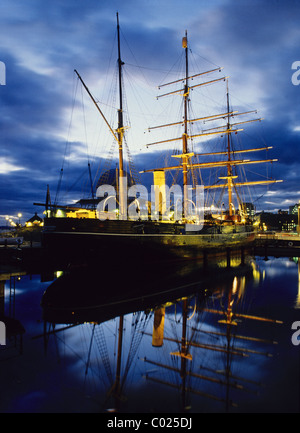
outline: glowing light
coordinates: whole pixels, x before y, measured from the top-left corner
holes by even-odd
[[[63,211],[60,209],[58,209],[56,213],[56,217],[63,217],[64,215]]]

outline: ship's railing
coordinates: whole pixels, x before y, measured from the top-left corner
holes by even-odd
[[[292,240],[299,239],[300,241],[300,237],[298,233],[290,232],[267,232],[265,233],[258,233],[256,234],[256,238],[259,240],[285,240],[294,239]]]

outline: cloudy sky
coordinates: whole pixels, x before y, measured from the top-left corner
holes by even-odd
[[[0,128],[1,134],[0,157],[0,225],[5,223],[5,217],[22,212],[24,221],[36,212],[41,214],[43,209],[32,205],[36,202],[44,202],[48,183],[54,201],[62,166],[67,178],[62,184],[61,190],[76,185],[77,199],[81,188],[87,188],[88,176],[84,187],[78,186],[87,174],[87,161],[91,161],[92,175],[96,177],[104,167],[114,141],[96,109],[78,81],[73,69],[77,69],[108,119],[116,129],[115,108],[117,104],[113,80],[116,70],[116,11],[120,19],[124,81],[128,79],[125,109],[132,110],[133,116],[130,120],[127,142],[137,169],[152,168],[154,164],[162,162],[151,147],[147,152],[146,143],[152,140],[144,130],[154,122],[163,121],[168,108],[155,99],[158,84],[173,79],[173,73],[178,72],[182,55],[181,39],[187,29],[191,53],[191,68],[212,69],[221,65],[225,76],[230,76],[230,90],[233,102],[247,110],[258,109],[263,120],[246,138],[256,135],[262,138],[261,145],[256,140],[253,147],[273,146],[271,157],[279,160],[272,168],[272,176],[285,181],[259,191],[260,198],[256,205],[267,210],[285,209],[300,200],[299,170],[300,166],[300,89],[297,78],[297,61],[300,69],[300,2],[295,0],[120,0],[25,0],[0,0]]]

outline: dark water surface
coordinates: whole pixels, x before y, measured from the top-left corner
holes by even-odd
[[[44,293],[52,283],[51,278],[41,274],[2,275],[5,285],[5,316],[17,319],[25,331],[21,341],[19,335],[7,337],[7,345],[0,347],[0,413],[88,412],[96,413],[114,410],[130,413],[206,413],[231,412],[298,413],[300,406],[300,388],[299,375],[300,346],[292,345],[292,324],[300,319],[300,283],[298,258],[269,258],[255,257],[245,269],[217,270],[206,279],[195,278],[172,279],[169,273],[151,281],[148,274],[139,273],[133,268],[127,275],[107,274],[106,269],[100,269],[91,277],[86,274],[67,280],[47,297],[47,302],[60,306],[60,315],[55,327],[49,323],[44,324],[41,302]],[[163,341],[161,347],[153,347],[152,340],[155,312],[164,315]],[[68,305],[72,306],[84,306],[84,323],[72,326],[71,313],[78,321],[77,311],[65,311],[62,307]],[[114,290],[126,295],[129,286],[133,288],[132,302],[119,302],[120,296],[108,299],[107,294],[113,295]],[[148,291],[142,299],[135,298],[148,285],[166,290],[152,299]],[[100,307],[89,316],[89,307]],[[101,306],[101,293],[105,306]],[[150,273],[155,278],[155,269]],[[118,382],[118,367],[121,376]],[[171,292],[178,285],[179,290]],[[230,307],[234,315],[230,316]]]

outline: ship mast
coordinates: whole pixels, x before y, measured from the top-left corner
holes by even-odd
[[[228,205],[229,213],[230,217],[233,213],[232,207],[232,177],[233,179],[232,172],[232,165],[230,164],[231,160],[231,143],[230,145],[231,138],[231,134],[229,133],[227,135],[227,144],[228,162],[227,169],[228,189]],[[230,131],[231,127],[230,122],[230,117],[229,113],[230,111],[229,102],[229,98],[228,79],[227,81],[227,109],[228,117],[227,126],[227,130]]]
[[[182,46],[185,51],[185,74],[184,78],[163,84],[160,87],[172,85],[183,81],[184,85],[182,89],[169,92],[159,96],[157,98],[179,93],[183,93],[183,121],[158,126],[150,127],[149,130],[159,128],[178,125],[183,123],[183,131],[182,136],[148,144],[147,147],[151,145],[167,143],[179,140],[182,142],[182,154],[171,155],[174,157],[181,159],[181,163],[182,164],[170,167],[164,167],[160,169],[153,169],[141,171],[141,173],[152,172],[154,173],[159,171],[164,172],[168,170],[181,169],[183,174],[183,220],[188,222],[189,208],[188,204],[189,200],[188,181],[188,171],[193,168],[192,164],[190,160],[194,155],[194,152],[189,152],[188,145],[188,139],[198,136],[206,135],[208,134],[199,134],[195,136],[189,136],[188,125],[196,121],[204,120],[204,118],[194,119],[192,120],[188,118],[188,109],[190,90],[194,88],[224,80],[224,77],[191,86],[189,84],[189,80],[213,72],[218,71],[220,72],[222,68],[216,68],[210,71],[207,71],[190,76],[189,75],[188,42],[187,35],[187,31],[185,31],[185,35],[182,39]],[[214,118],[220,115],[212,116]]]
[[[120,178],[119,187],[119,218],[124,220],[126,210],[124,196],[125,189],[124,188],[125,186],[123,182],[124,178],[123,155],[123,137],[124,133],[123,114],[123,106],[122,83],[122,65],[124,64],[121,59],[120,38],[120,34],[119,17],[117,11],[117,26],[118,48],[118,61],[119,83],[119,99],[118,122],[118,130],[117,128],[119,151],[119,180]],[[118,401],[120,394],[120,386],[121,364],[121,356],[123,336],[123,327],[124,317],[122,314],[119,319],[119,329],[118,352],[118,356],[116,376],[115,386],[116,396],[117,396],[116,401],[118,408]]]
[[[118,12],[117,15],[117,27],[118,49],[118,64],[119,86],[119,98],[118,121],[118,127],[115,132],[105,117],[97,102],[86,85],[82,78],[76,70],[75,71],[79,79],[99,112],[104,120],[114,138],[118,142],[119,152],[119,176],[120,180],[119,185],[119,219],[127,219],[126,199],[127,191],[127,180],[124,176],[123,149],[124,126],[123,117],[123,103],[122,80],[122,67],[125,63],[121,60],[120,37],[120,30]]]
[[[184,210],[183,217],[185,218],[187,214],[187,199],[188,193],[187,189],[188,181],[188,156],[189,158],[188,149],[188,140],[187,142],[188,134],[188,104],[189,92],[188,57],[188,55],[187,30],[185,36],[182,41],[182,45],[185,50],[185,76],[184,99],[184,132],[182,137],[183,147],[182,161],[183,173],[183,180],[184,202]]]
[[[217,188],[227,189],[228,195],[228,208],[229,218],[233,217],[235,212],[233,202],[233,189],[235,189],[238,201],[240,202],[236,188],[244,186],[267,185],[283,181],[281,180],[269,179],[265,180],[236,182],[238,176],[233,174],[233,167],[238,165],[261,164],[276,162],[278,159],[236,159],[236,155],[248,152],[268,151],[273,146],[232,151],[232,133],[236,134],[241,131],[240,125],[263,120],[260,118],[251,119],[238,122],[232,122],[232,117],[247,115],[257,111],[247,111],[242,113],[235,111],[230,111],[230,106],[228,84],[228,77],[221,77],[189,86],[189,80],[224,69],[219,67],[214,69],[189,76],[188,48],[187,31],[182,40],[182,45],[185,50],[185,77],[168,83],[161,84],[159,88],[184,82],[182,88],[168,92],[158,96],[157,98],[178,94],[182,94],[184,106],[183,122],[175,122],[157,126],[150,127],[149,131],[154,129],[175,126],[183,124],[183,132],[181,136],[166,139],[161,141],[157,141],[147,144],[147,146],[168,144],[172,142],[182,141],[182,154],[171,155],[181,160],[180,164],[152,169],[148,169],[141,171],[141,173],[154,172],[159,172],[164,173],[170,170],[182,170],[183,176],[183,219],[187,221],[188,209],[188,170],[211,168],[219,168],[224,167],[226,171],[224,176],[218,178],[224,182],[218,182],[213,185],[203,185],[206,190]],[[200,87],[218,83],[218,82],[227,80],[227,109],[225,113],[218,114],[192,119],[188,119],[188,108],[190,91]],[[222,152],[214,152],[198,154],[189,151],[188,146],[188,140],[203,137],[213,137],[219,135],[226,136],[226,149]],[[189,124],[199,122],[221,121],[225,121],[223,125],[217,126],[202,130],[195,134],[190,134],[188,129]],[[224,160],[205,162],[193,162],[191,158],[196,157],[216,156],[224,155]]]
[[[124,122],[123,121],[123,104],[122,81],[122,67],[124,63],[121,59],[120,33],[119,17],[117,11],[117,27],[118,49],[118,62],[119,84],[119,99],[118,122],[118,126],[117,133],[118,137],[119,155],[119,176],[120,180],[119,189],[119,205],[120,219],[126,219],[126,214],[125,185],[123,181],[124,179],[123,151]]]

